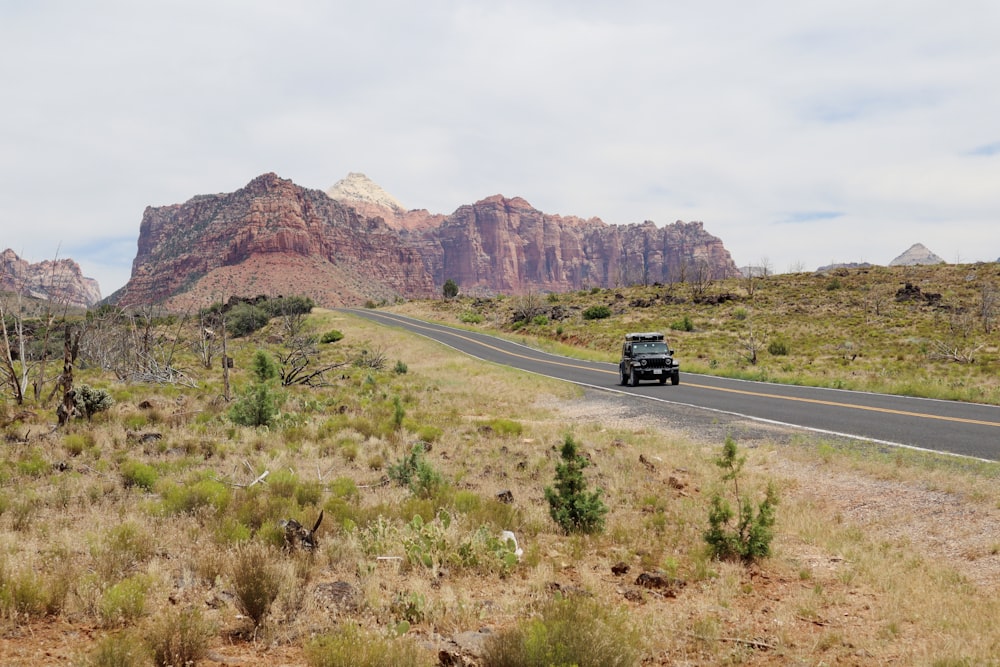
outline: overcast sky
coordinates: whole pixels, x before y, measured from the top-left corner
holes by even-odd
[[[494,194],[522,197],[544,213],[600,218],[609,223],[698,221],[722,240],[739,266],[766,262],[776,271],[855,261],[885,264],[919,241],[949,262],[996,261],[1000,252],[1000,4],[994,0],[679,1],[481,1],[92,1],[0,0],[0,242],[31,262],[70,256],[109,294],[128,281],[144,208],[184,202],[196,194],[234,191],[269,170],[302,186],[324,190],[352,171],[362,172],[407,206],[444,214]]]

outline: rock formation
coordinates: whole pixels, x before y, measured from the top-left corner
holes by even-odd
[[[6,249],[0,256],[0,292],[16,292],[66,305],[85,308],[94,305],[101,300],[101,293],[97,281],[83,276],[79,265],[71,259],[46,260],[38,263],[30,263],[22,259],[11,249]]]
[[[426,297],[434,294],[434,286],[417,252],[400,241],[399,234],[377,218],[366,218],[317,190],[308,190],[268,172],[234,193],[197,196],[183,204],[145,209],[130,281],[112,298],[123,305],[161,303],[172,309],[198,308],[233,296],[274,295],[300,295],[312,297],[318,304],[334,306],[361,303],[366,299],[390,299],[396,296]]]
[[[350,172],[346,178],[342,179],[329,188],[326,192],[329,197],[354,208],[361,215],[367,217],[381,217],[390,227],[400,230],[420,230],[438,226],[446,216],[431,214],[425,209],[406,210],[398,200],[362,173]]]
[[[419,247],[436,286],[451,278],[464,293],[523,293],[529,291],[564,291],[585,288],[673,281],[692,278],[699,272],[712,279],[738,275],[738,270],[720,240],[706,233],[701,222],[677,222],[659,229],[653,222],[627,225],[609,225],[596,218],[586,219],[543,214],[521,198],[508,199],[498,195],[459,208],[438,227],[409,235]]]
[[[932,252],[921,243],[916,243],[900,255],[891,261],[889,266],[901,266],[928,265],[945,263],[944,260]]]
[[[701,222],[677,222],[659,229],[655,224],[609,225],[596,218],[589,219],[543,214],[522,199],[495,196],[458,208],[450,217],[409,210],[361,174],[351,174],[330,189],[337,201],[321,191],[304,189],[273,174],[265,174],[235,193],[197,196],[183,204],[145,209],[130,281],[113,299],[121,304],[161,303],[172,309],[196,308],[234,296],[293,294],[309,296],[322,306],[357,305],[367,300],[436,297],[445,281],[452,278],[466,294],[522,293],[735,276],[738,270],[720,240],[706,232]]]

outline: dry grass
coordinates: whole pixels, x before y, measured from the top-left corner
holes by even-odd
[[[623,331],[666,331],[684,370],[751,379],[1000,404],[1000,341],[1000,264],[840,269],[824,274],[785,274],[749,282],[745,279],[722,280],[703,288],[702,302],[696,302],[698,285],[678,284],[585,290],[577,293],[407,302],[393,306],[395,310],[456,325],[493,330],[557,352],[598,360],[617,361]],[[608,306],[612,314],[608,319],[585,320],[581,313],[595,305]],[[517,320],[528,298],[544,323]],[[914,299],[897,300],[897,293],[908,283],[920,291]],[[747,346],[752,339],[758,347],[757,363],[749,363]],[[968,364],[942,357],[943,352],[956,353],[958,358],[968,357]],[[685,318],[694,329],[684,331]]]
[[[990,664],[1000,652],[1000,612],[994,599],[1000,579],[998,466],[892,452],[684,412],[657,421],[599,394],[585,395],[570,385],[473,361],[437,344],[338,313],[319,312],[317,330],[340,329],[345,340],[324,348],[324,356],[349,358],[361,349],[385,349],[389,363],[383,371],[349,365],[331,388],[290,390],[279,425],[261,430],[232,426],[218,401],[220,378],[204,375],[197,390],[111,385],[118,404],[89,423],[73,423],[69,449],[64,432],[45,435],[49,411],[36,406],[36,417],[9,424],[0,487],[7,504],[0,518],[0,662],[8,666],[80,662],[103,647],[102,638],[124,631],[134,638],[152,626],[173,634],[170,610],[200,610],[191,641],[200,652],[200,629],[212,628],[206,656],[262,664],[305,664],[308,646],[317,665],[341,649],[332,638],[319,658],[313,637],[340,637],[345,623],[383,642],[388,656],[402,637],[432,662],[437,650],[475,653],[466,636],[485,626],[501,633],[543,610],[554,598],[579,596],[625,616],[644,664]],[[701,537],[719,472],[712,462],[728,433],[748,456],[746,489],[757,492],[773,480],[780,494],[773,556],[752,568],[708,560]],[[567,537],[549,518],[543,495],[568,432],[592,461],[585,473],[610,508],[603,534]],[[234,565],[249,547],[269,558],[273,598],[258,632],[240,608]],[[385,469],[410,453],[421,432],[432,437],[424,459],[448,483],[425,498],[383,480]],[[310,527],[321,509],[326,513],[315,553],[284,551],[279,520],[293,518]],[[68,586],[63,603],[51,609],[11,603],[12,584],[37,571],[40,592]],[[144,605],[104,619],[101,606],[121,582],[144,582]],[[490,540],[504,530],[514,530],[524,554],[509,569]],[[268,334],[236,344],[236,385],[249,381],[246,365]],[[667,588],[643,588],[635,582],[642,572],[661,574]],[[156,419],[140,420],[142,400],[153,402]],[[514,496],[512,506],[495,500],[506,489]],[[137,439],[135,431],[160,433],[160,439]],[[397,359],[406,363],[405,374],[390,368]],[[628,565],[628,574],[612,573],[618,562]],[[23,583],[19,599],[33,599]]]

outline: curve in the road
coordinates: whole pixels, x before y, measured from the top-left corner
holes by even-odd
[[[366,309],[346,311],[375,321],[400,327],[433,339],[474,357],[606,391],[633,395],[658,402],[682,405],[830,434],[851,437],[891,445],[948,453],[994,461],[1000,457],[1000,407],[791,385],[777,385],[685,373],[680,387],[643,386],[617,387],[618,370],[615,364],[577,360],[545,352],[486,334],[458,329],[396,314]],[[649,393],[664,389],[670,394],[670,398]]]

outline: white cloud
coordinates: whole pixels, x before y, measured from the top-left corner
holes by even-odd
[[[1000,6],[984,0],[869,3],[853,0],[808,3],[711,1],[705,3],[491,2],[210,2],[130,3],[108,0],[94,3],[17,2],[0,5],[0,76],[7,101],[0,109],[0,241],[36,262],[56,254],[75,258],[108,294],[126,281],[144,206],[181,202],[198,193],[234,190],[266,170],[323,190],[350,171],[363,171],[410,207],[446,212],[495,193],[523,197],[545,212],[600,217],[611,223],[701,219],[743,265],[767,258],[779,271],[799,261],[809,268],[835,260],[886,263],[916,241],[949,260],[992,260],[1000,256],[998,172],[1000,168],[1000,88],[992,84],[1000,65],[1000,45],[994,37]]]

